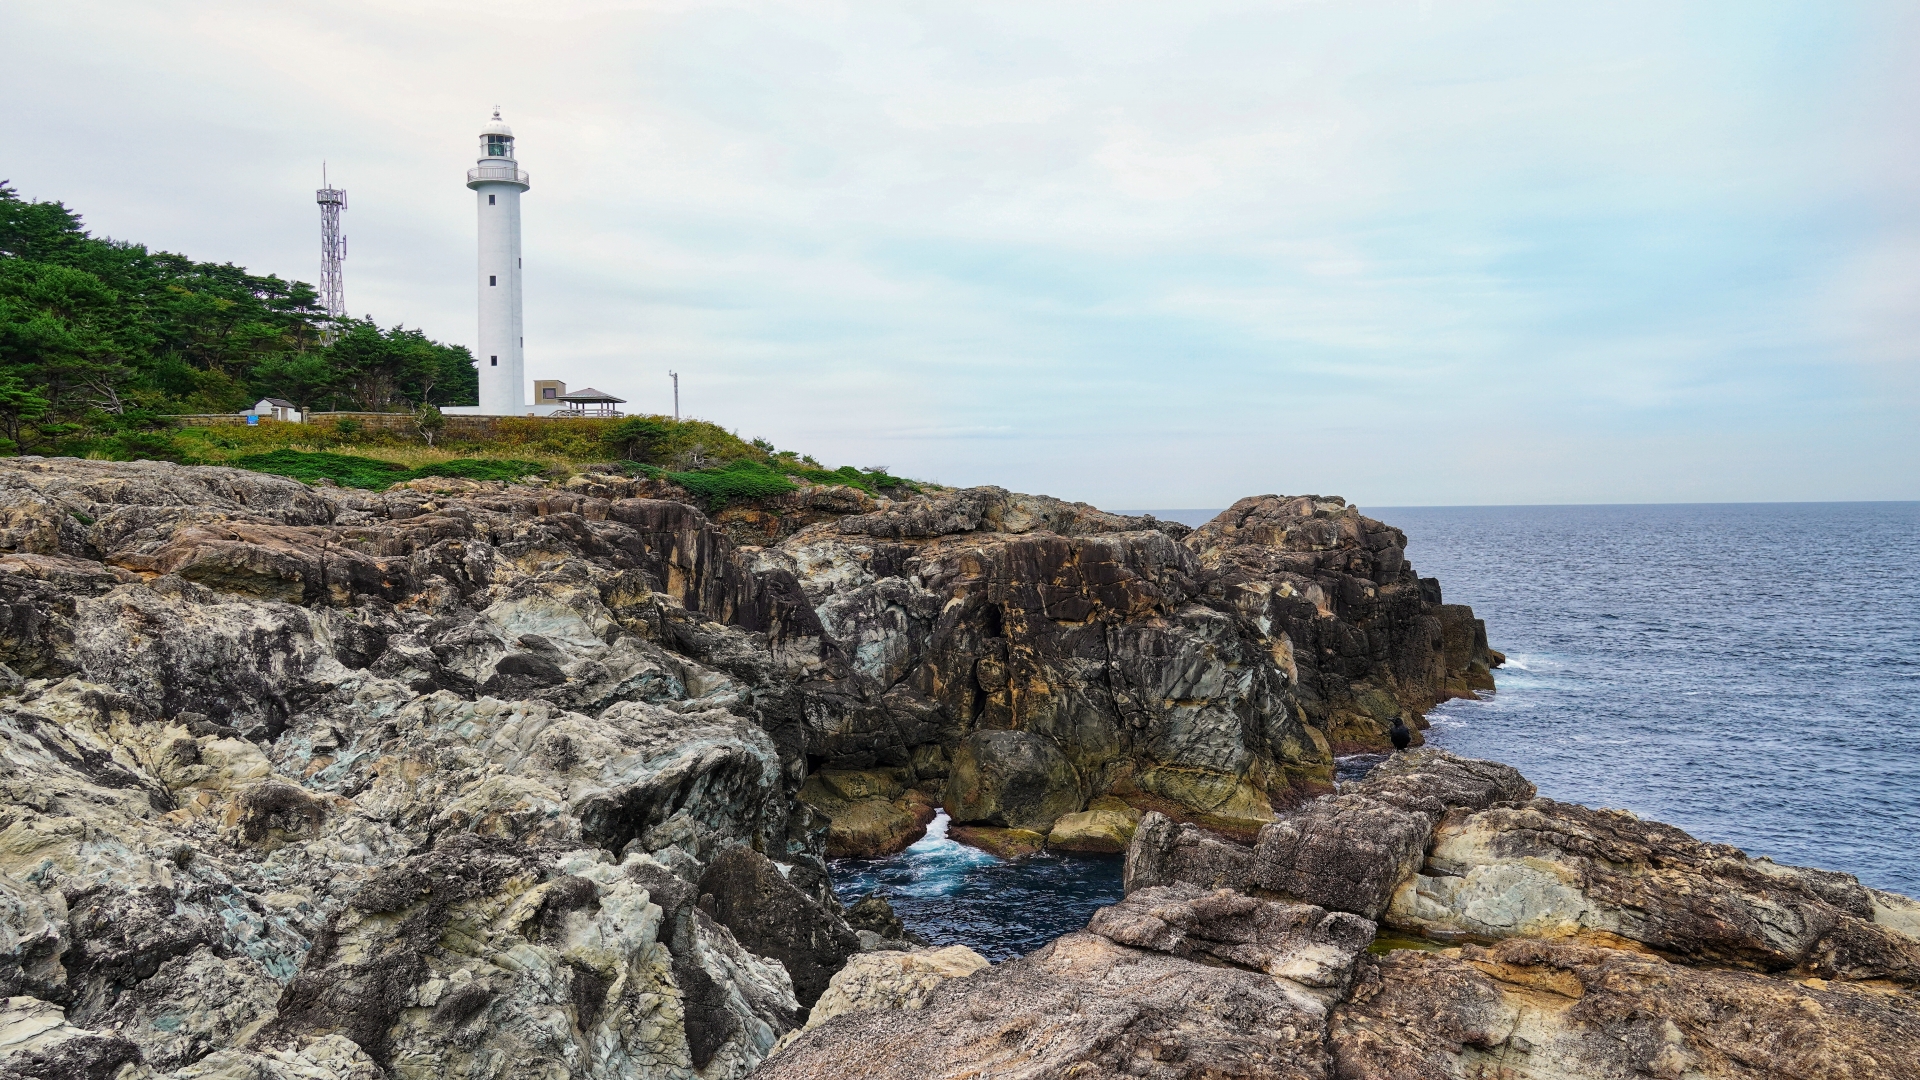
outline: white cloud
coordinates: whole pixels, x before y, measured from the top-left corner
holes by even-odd
[[[691,410],[836,463],[875,460],[948,481],[995,482],[1121,506],[1222,504],[1255,489],[1337,491],[1373,503],[1823,496],[1841,472],[1859,497],[1920,497],[1913,289],[1920,286],[1913,13],[1895,3],[1518,4],[1503,2],[891,5],[878,3],[78,3],[0,7],[0,83],[16,106],[1,171],[28,195],[66,200],[111,234],[310,280],[317,256],[311,191],[323,156],[350,193],[349,305],[462,342],[472,336],[472,206],[461,182],[485,108],[504,105],[535,183],[526,205],[531,368],[663,409],[672,366]]]

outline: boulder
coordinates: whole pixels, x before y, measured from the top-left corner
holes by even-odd
[[[1426,749],[1394,757],[1359,783],[1348,785],[1339,795],[1322,797],[1260,830],[1247,883],[1255,888],[1378,920],[1399,887],[1419,870],[1434,826],[1451,809],[1474,809],[1531,798],[1535,789],[1517,771],[1501,764],[1459,758],[1438,750]]]
[[[1046,847],[1046,834],[1032,830],[995,828],[983,826],[950,826],[947,834],[949,839],[978,849],[1002,859],[1017,859],[1038,853]]]
[[[877,858],[896,853],[921,839],[936,813],[931,795],[906,786],[905,770],[876,770],[862,771],[828,770],[809,775],[797,798],[828,822],[827,853],[828,857]]]
[[[814,1005],[805,1026],[813,1029],[840,1015],[854,1011],[880,1009],[919,1010],[943,982],[971,975],[992,966],[985,958],[966,946],[956,945],[938,949],[871,952],[852,957],[832,979],[829,986]]]
[[[1127,851],[1137,827],[1138,816],[1108,809],[1097,809],[1064,815],[1055,822],[1046,839],[1048,850],[1081,853],[1117,854]]]
[[[848,925],[860,934],[872,934],[883,941],[926,946],[929,942],[908,930],[885,897],[877,892],[866,896],[847,908],[844,913]]]
[[[1123,879],[1126,892],[1183,882],[1208,889],[1245,887],[1253,868],[1253,854],[1247,847],[1222,838],[1194,825],[1178,823],[1158,811],[1144,814],[1128,847]]]
[[[1078,775],[1056,745],[1046,737],[1023,731],[981,731],[964,740],[956,750],[945,790],[944,806],[955,822],[1045,832],[1060,817],[1078,810],[1085,801]]]
[[[1260,831],[1247,884],[1285,896],[1377,920],[1398,887],[1420,868],[1432,823],[1423,815],[1355,794],[1322,798]]]

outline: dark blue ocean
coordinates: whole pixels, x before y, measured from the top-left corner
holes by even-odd
[[[1447,601],[1471,604],[1508,660],[1491,696],[1441,705],[1431,713],[1430,742],[1464,755],[1502,760],[1521,769],[1548,798],[1626,809],[1781,862],[1847,871],[1873,886],[1920,896],[1920,503],[1362,508],[1408,533],[1410,558],[1421,575],[1440,578]],[[889,895],[909,925],[941,943],[967,943],[997,961],[1084,925],[1093,908],[1119,897],[1118,862],[1039,858],[1011,865],[934,838],[893,859],[837,866],[836,886],[847,900],[877,889]],[[1198,524],[1212,512],[1161,510],[1157,516]]]
[[[1440,578],[1446,600],[1471,604],[1508,660],[1487,700],[1448,703],[1430,713],[1432,743],[1465,755],[1498,759],[1518,767],[1550,798],[1625,809],[1782,862],[1845,871],[1874,886],[1920,896],[1920,503],[1858,503],[1367,509],[1409,534],[1409,555],[1420,574]]]

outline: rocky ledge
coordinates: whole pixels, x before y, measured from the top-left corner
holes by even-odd
[[[759,1070],[771,1080],[1104,1077],[1401,1080],[1790,1077],[1907,1080],[1920,1075],[1920,905],[1835,873],[1775,865],[1632,816],[1535,799],[1533,787],[1509,767],[1424,750],[1398,757],[1366,779],[1267,824],[1251,846],[1149,814],[1128,851],[1126,899],[1031,956],[977,971],[902,958],[880,979],[867,967],[842,974],[859,996],[821,998],[806,1027]]]
[[[1388,1060],[1442,1060],[1393,1019],[1434,986],[1479,1009],[1520,968],[1614,980],[1637,964],[1683,965],[1734,1001],[1747,979],[1840,1016],[1873,993],[1886,1016],[1909,1016],[1911,906],[1842,877],[1776,867],[1614,815],[1545,803],[1497,765],[1389,770],[1360,789],[1334,793],[1332,752],[1381,745],[1387,720],[1492,684],[1484,628],[1406,565],[1403,535],[1335,499],[1253,497],[1199,530],[986,487],[887,501],[843,488],[814,488],[710,516],[661,485],[594,473],[546,487],[428,479],[369,494],[227,469],[19,458],[0,467],[0,1076],[348,1078],[452,1076],[739,1077],[759,1067],[800,1072],[850,1024],[910,1027],[972,986],[997,987],[963,1006],[970,1025],[1028,1013],[1133,1049],[1113,1069],[1181,1051],[1173,1033],[1192,1028],[1194,1062],[1243,1060],[1311,1076],[1349,1028]],[[983,845],[1129,851],[1130,900],[1032,958],[988,969],[965,956],[928,957],[879,902],[840,909],[823,859],[896,850],[918,836],[939,803]],[[1368,958],[1375,923],[1472,949]],[[954,1064],[984,1053],[961,1024],[947,1043]],[[1224,1059],[1204,1047],[1244,1038]]]

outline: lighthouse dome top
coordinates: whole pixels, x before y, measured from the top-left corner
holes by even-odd
[[[484,126],[480,134],[484,136],[488,135],[503,136],[513,138],[512,128],[502,120],[500,108],[495,106],[490,121]]]

